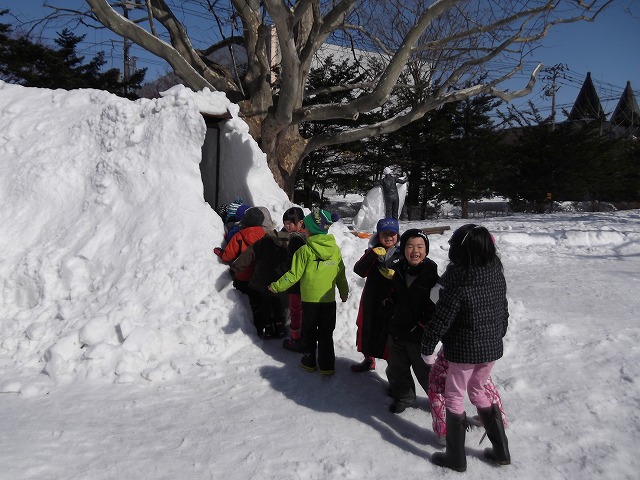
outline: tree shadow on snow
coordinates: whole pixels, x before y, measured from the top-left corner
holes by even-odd
[[[408,452],[425,459],[430,458],[432,452],[426,452],[414,444],[429,446],[440,449],[430,428],[431,422],[428,400],[423,396],[419,396],[415,405],[401,414],[390,413],[388,408],[392,401],[391,397],[387,396],[388,382],[376,372],[354,373],[349,369],[354,360],[343,358],[336,358],[336,374],[329,377],[322,376],[317,372],[307,372],[299,364],[302,355],[284,350],[280,340],[263,341],[263,350],[277,360],[285,364],[281,367],[271,366],[264,366],[259,369],[261,376],[270,383],[271,387],[299,405],[319,412],[336,413],[345,417],[355,419],[377,431],[384,440]],[[422,411],[419,425],[410,414],[417,409]]]

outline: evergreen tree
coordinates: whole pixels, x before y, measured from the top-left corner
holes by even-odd
[[[528,109],[522,112],[510,108],[508,116],[503,116],[509,123],[519,125],[506,134],[514,139],[508,149],[506,166],[503,170],[497,191],[510,199],[514,207],[541,212],[552,205],[549,201],[576,201],[591,200],[595,209],[600,201],[610,201],[631,200],[637,197],[637,168],[624,141],[610,138],[602,133],[602,123],[598,120],[588,123],[577,124],[572,122],[565,122],[552,127],[550,118],[543,119],[531,102]]]
[[[146,69],[136,70],[126,82],[120,81],[120,70],[113,68],[105,71],[101,70],[106,63],[104,52],[100,52],[86,64],[84,57],[77,54],[78,44],[83,41],[84,36],[75,36],[68,28],[58,33],[58,37],[55,41],[57,48],[53,48],[32,41],[26,36],[13,36],[10,25],[0,23],[0,80],[29,87],[73,89],[82,88],[92,88],[99,89],[130,98],[137,98],[135,93],[144,79]],[[0,16],[7,13],[7,10],[0,12]]]
[[[312,152],[304,159],[296,177],[297,200],[308,207],[321,201],[324,191],[328,188],[334,188],[340,192],[360,192],[368,190],[371,186],[369,179],[373,170],[371,162],[375,146],[371,140],[322,148]],[[321,66],[312,70],[309,75],[310,85],[311,104],[323,104],[351,100],[356,94],[353,90],[341,91],[333,91],[331,87],[347,82],[358,82],[364,80],[358,64],[345,60],[338,63],[333,56],[328,56]],[[336,121],[303,122],[300,127],[300,132],[305,139],[316,135],[327,134],[352,127],[358,123],[352,120]],[[319,193],[320,198],[315,197],[313,192]]]
[[[480,95],[457,103],[447,112],[450,116],[450,135],[443,137],[438,148],[438,155],[433,158],[434,168],[432,181],[438,201],[460,202],[462,218],[468,218],[468,205],[469,201],[493,195],[496,183],[497,173],[501,167],[501,137],[495,130],[489,113],[495,109],[500,102],[488,95]]]

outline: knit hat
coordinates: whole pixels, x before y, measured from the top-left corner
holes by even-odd
[[[264,217],[262,223],[261,221],[261,226],[262,226],[267,230],[272,230],[276,227],[271,217],[269,210],[265,207],[255,207],[257,208],[261,211]]]
[[[240,221],[241,220],[248,209],[252,207],[246,204],[241,204],[243,205],[238,206],[236,210],[234,215],[236,219],[236,221]]]
[[[259,207],[251,207],[246,210],[243,216],[242,220],[240,222],[240,226],[243,228],[253,226],[261,226],[264,220],[264,215]]]
[[[428,255],[429,251],[429,242],[428,238],[426,234],[423,230],[417,229],[409,229],[403,233],[400,239],[400,251],[404,254],[407,243],[410,238],[418,237],[423,238],[426,246],[426,250],[425,254]]]
[[[306,228],[311,235],[320,234],[326,234],[332,224],[330,212],[314,208],[310,214],[304,217],[303,221]]]
[[[230,221],[232,217],[236,217],[237,211],[237,209],[243,204],[243,200],[240,196],[236,196],[232,202],[228,204],[227,209],[226,217],[226,221]]]
[[[399,232],[399,224],[397,219],[389,218],[385,218],[379,220],[376,227],[376,232],[378,233],[384,231],[392,231],[398,234]]]
[[[384,176],[385,175],[388,175],[392,173],[392,171],[390,167],[385,167],[383,171]]]

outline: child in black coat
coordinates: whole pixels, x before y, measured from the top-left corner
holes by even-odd
[[[393,304],[391,300],[391,284],[388,280],[388,270],[403,257],[399,253],[399,225],[397,220],[393,218],[385,218],[378,221],[374,235],[370,239],[369,246],[362,256],[354,265],[354,273],[366,279],[362,293],[356,322],[357,326],[356,346],[358,351],[363,353],[365,359],[360,363],[351,366],[352,372],[365,372],[375,369],[376,358],[382,358],[388,361],[389,355],[387,345],[389,314]]]
[[[429,250],[429,242],[426,234],[420,229],[409,229],[400,238],[400,250],[404,257],[397,265],[391,279],[394,305],[393,313],[388,326],[389,334],[388,338],[389,358],[386,372],[394,402],[390,405],[389,410],[394,413],[400,413],[416,401],[416,390],[411,371],[415,373],[417,380],[427,393],[430,367],[421,359],[420,344],[426,323],[430,320],[435,307],[430,297],[431,290],[438,281],[437,264],[427,257]]]

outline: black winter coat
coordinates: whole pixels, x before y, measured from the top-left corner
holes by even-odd
[[[232,272],[237,273],[243,271],[253,265],[254,270],[249,280],[249,287],[263,293],[269,293],[266,287],[279,278],[279,277],[288,270],[281,271],[287,264],[287,249],[289,237],[289,233],[285,232],[269,231],[259,240],[250,246],[235,260],[231,266]]]
[[[361,277],[366,278],[365,286],[362,291],[357,322],[358,327],[356,343],[359,351],[366,355],[378,358],[387,358],[386,349],[388,333],[388,326],[393,310],[393,306],[391,282],[381,274],[379,269],[386,266],[393,268],[398,259],[392,256],[384,263],[379,262],[378,255],[371,248],[381,246],[380,242],[367,249],[363,255],[354,265],[354,272]]]
[[[416,343],[420,343],[425,326],[434,312],[435,306],[430,297],[431,290],[438,282],[437,264],[428,258],[417,267],[409,267],[405,258],[401,261],[392,280],[394,307],[393,314],[389,324],[389,335],[403,340],[407,340]],[[417,274],[411,285],[407,287],[407,277],[410,273]]]
[[[506,295],[506,284],[501,263],[483,267],[470,267],[467,271],[453,264],[449,265],[440,280],[442,287],[433,318],[428,324],[423,337],[421,347],[422,354],[432,354],[438,342],[442,340],[444,357],[450,362],[476,364],[494,361],[503,356],[503,344],[502,339],[506,333],[508,325],[508,303]]]

